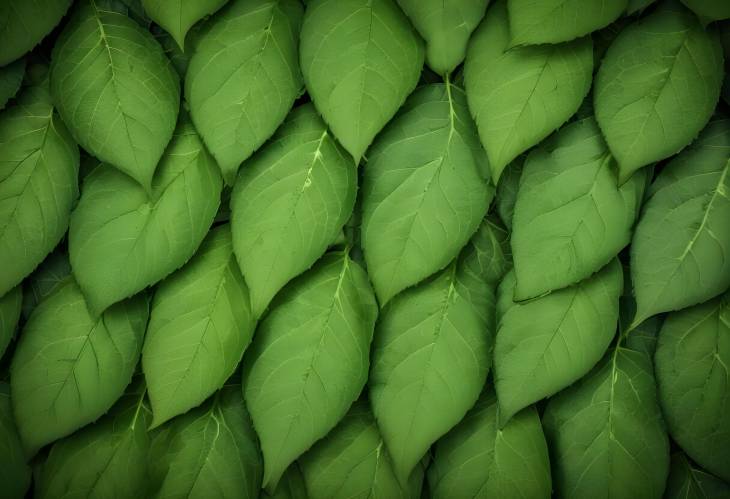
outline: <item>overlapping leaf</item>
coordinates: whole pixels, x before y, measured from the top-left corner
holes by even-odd
[[[73,2],[73,0],[49,0],[15,1],[11,0],[0,3],[0,66],[4,66],[28,52],[46,36],[60,21]]]
[[[140,0],[147,15],[154,21],[170,33],[179,47],[184,50],[186,35],[188,31],[196,22],[220,9],[229,0],[200,0],[192,1],[178,0],[174,1],[164,0]]]
[[[15,96],[21,85],[25,71],[26,64],[24,59],[20,59],[6,66],[0,68],[0,111],[6,106],[7,102]]]

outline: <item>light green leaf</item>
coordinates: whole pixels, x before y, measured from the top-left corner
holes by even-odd
[[[433,443],[458,423],[478,399],[490,367],[493,342],[495,297],[493,285],[486,279],[492,271],[483,252],[489,248],[470,246],[450,266],[427,281],[400,294],[383,309],[376,328],[373,349],[373,362],[368,385],[373,412],[393,460],[396,475],[403,484]]]
[[[345,497],[353,499],[420,499],[423,476],[423,468],[418,466],[411,475],[406,487],[402,487],[396,477],[392,461],[385,447],[377,425],[365,400],[355,403],[340,424],[300,459],[300,464],[306,485],[307,496],[311,499],[336,499]]]
[[[490,0],[396,0],[400,6],[426,41],[426,62],[432,70],[441,75],[448,75],[464,60],[467,44],[472,33],[483,17]]]
[[[675,154],[693,140],[709,120],[718,101],[723,75],[723,61],[722,50],[717,33],[705,31],[693,15],[682,7],[666,1],[658,10],[626,27],[609,47],[598,71],[595,84],[594,99],[596,117],[610,149],[619,166],[619,180],[622,184],[639,168]]]
[[[78,183],[79,153],[65,126],[56,114],[47,91],[41,87],[31,87],[23,92],[15,105],[0,113],[0,262],[6,262],[0,275],[0,295],[4,295],[34,270],[60,241],[67,229],[72,206],[78,196]]]
[[[336,137],[358,163],[376,135],[393,116],[417,84],[423,64],[424,54],[422,41],[394,0],[313,0],[308,3],[302,26],[300,56],[304,81],[315,106]]]
[[[496,192],[495,206],[500,218],[506,227],[511,231],[517,194],[526,156],[520,156],[509,164],[502,173]]]
[[[28,320],[20,336],[11,366],[11,382],[14,410],[22,441],[28,454],[33,455],[42,446],[67,435],[102,416],[121,395],[131,379],[141,351],[143,337],[148,317],[147,298],[142,295],[114,306],[98,318],[91,315],[80,289],[72,278],[68,278],[64,285],[39,305]]]
[[[545,432],[553,457],[553,473],[557,497],[595,497],[660,499],[662,495],[669,468],[669,443],[663,424],[656,396],[656,388],[651,361],[646,354],[616,346],[589,375],[551,399],[543,417]]]
[[[285,118],[303,87],[298,63],[297,42],[302,16],[302,6],[297,0],[233,0],[226,8],[207,23],[196,42],[196,50],[190,61],[185,81],[185,95],[190,107],[192,118],[206,145],[219,164],[227,184],[232,185],[240,164],[268,139]]]
[[[562,44],[510,48],[508,16],[505,0],[500,0],[488,10],[486,17],[472,38],[467,51],[464,74],[469,108],[476,121],[480,136],[489,158],[493,182],[497,183],[504,168],[519,155],[542,140],[566,121],[578,110],[591,85],[593,64],[591,39],[585,38]]]
[[[725,0],[681,0],[684,5],[691,10],[704,22],[709,22],[726,19],[730,18],[730,3]]]
[[[191,124],[183,117],[153,179],[151,197],[132,179],[105,165],[94,170],[85,180],[80,201],[73,214],[69,234],[69,251],[73,271],[93,310],[98,313],[117,301],[134,294],[162,279],[185,263],[194,253],[210,227],[219,205],[222,183],[217,166],[207,152]]]
[[[59,112],[78,143],[97,158],[118,168],[136,180],[148,191],[157,165],[173,133],[177,117],[180,99],[180,88],[178,78],[162,49],[151,34],[125,15],[96,5],[95,0],[84,0],[78,7],[58,39],[53,50],[50,79],[53,96]]]
[[[730,120],[724,119],[712,122],[693,145],[670,162],[660,173],[650,189],[650,193],[635,231],[631,248],[631,269],[637,308],[634,325],[657,313],[681,309],[707,300],[721,293],[730,286],[730,155]]]
[[[708,302],[668,315],[660,331],[655,359],[658,390],[663,413],[671,436],[687,454],[698,464],[724,480],[730,482],[730,417],[730,374],[728,370],[730,363],[730,292]]]
[[[700,469],[692,465],[682,453],[676,451],[671,458],[671,466],[664,496],[665,499],[727,499],[730,495],[730,486],[722,481]]]
[[[575,285],[528,302],[518,303],[513,301],[515,282],[514,272],[508,273],[499,288],[497,306],[498,323],[494,353],[494,380],[500,407],[500,426],[504,425],[512,416],[525,407],[565,388],[585,375],[601,359],[616,331],[618,315],[618,301],[624,283],[619,260],[614,260],[598,273]]]
[[[508,0],[509,21],[512,46],[566,42],[584,36],[607,26],[621,16],[627,8],[628,0]]]
[[[222,386],[235,370],[252,338],[254,326],[247,287],[235,260],[229,227],[224,225],[211,230],[195,256],[182,268],[163,281],[158,287],[152,303],[149,326],[143,349],[142,362],[154,416],[153,427],[200,404]]]
[[[498,425],[498,404],[493,388],[489,388],[482,395],[477,403],[457,426],[437,443],[434,449],[433,462],[428,471],[428,480],[432,499],[470,499],[513,498],[548,499],[551,494],[550,465],[547,446],[537,411],[532,407],[520,412],[501,429]]]
[[[525,162],[515,203],[511,242],[516,277],[515,300],[521,301],[572,285],[590,276],[608,263],[629,243],[643,196],[648,170],[617,188],[616,165],[593,118],[589,118],[572,123],[563,128],[531,153]]]
[[[97,422],[55,443],[48,457],[40,467],[36,477],[34,498],[40,499],[133,498],[145,498],[148,485],[147,461],[149,449],[149,437],[146,430],[150,415],[144,401],[145,392],[143,383],[133,383],[130,388],[109,413]]]
[[[142,4],[147,15],[155,22],[172,35],[180,49],[185,50],[185,38],[188,31],[193,25],[205,17],[214,13],[229,1],[227,0],[198,0],[194,1],[178,0],[171,1],[167,0],[142,0]]]
[[[21,286],[17,286],[0,297],[0,359],[2,358],[11,340],[13,339],[20,315],[23,297],[22,293]]]
[[[364,173],[362,197],[362,244],[370,275],[381,305],[406,288],[415,284],[449,264],[477,229],[487,210],[494,191],[488,184],[489,170],[486,156],[479,142],[473,122],[469,116],[463,91],[448,83],[423,86],[411,96],[402,110],[377,139],[370,151]]]
[[[260,317],[276,293],[291,279],[311,267],[337,237],[352,213],[357,189],[357,174],[356,167],[349,155],[337,144],[310,103],[294,110],[272,140],[265,147],[246,163],[235,185],[231,198],[233,240],[235,253],[251,293],[252,308],[255,316]]]
[[[12,411],[9,384],[0,381],[0,483],[4,484],[0,494],[3,499],[24,499],[31,480],[31,469],[26,463],[26,459],[17,430]]]
[[[357,398],[368,377],[370,344],[377,313],[377,306],[365,272],[345,253],[328,253],[314,267],[287,286],[277,298],[268,314],[259,325],[252,345],[245,360],[244,393],[255,427],[260,439],[264,458],[264,487],[271,492],[288,466],[318,440],[334,428]]]
[[[42,301],[49,296],[64,283],[66,278],[71,274],[71,268],[68,253],[59,249],[55,249],[43,262],[23,283],[22,314],[23,318],[27,320],[37,305]]]
[[[258,499],[261,482],[261,459],[255,435],[241,393],[241,385],[228,385],[203,405],[169,422],[168,446],[160,450],[162,455],[152,452],[151,458],[160,462],[164,469],[164,476],[158,477],[160,482],[155,484],[159,490],[152,497],[159,499],[207,499],[212,496],[222,499]]]
[[[14,97],[20,88],[25,72],[26,63],[24,59],[20,59],[6,66],[0,68],[0,110],[3,110],[8,101]]]
[[[73,2],[73,0],[5,0],[0,3],[0,42],[0,66],[5,66],[32,49],[57,25]]]

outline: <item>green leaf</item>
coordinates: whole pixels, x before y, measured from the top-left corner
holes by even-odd
[[[464,74],[469,108],[476,121],[480,136],[489,157],[493,182],[497,183],[504,168],[519,155],[541,141],[571,117],[579,108],[591,85],[593,64],[591,39],[587,37],[562,44],[510,48],[508,16],[505,0],[500,0],[488,10],[486,17],[472,38],[467,51]]]
[[[464,59],[469,38],[482,19],[490,0],[396,0],[400,6],[413,23],[420,34],[426,41],[426,62],[432,70],[441,75],[446,75],[452,72]]]
[[[621,16],[627,8],[628,0],[612,0],[607,2],[603,0],[508,0],[508,5],[511,46],[566,42],[584,36],[607,26]]]
[[[656,397],[656,388],[651,361],[646,354],[616,346],[589,375],[551,399],[542,419],[551,451],[556,494],[561,497],[613,497],[658,499],[662,497],[669,466],[669,444]]]
[[[205,404],[177,418],[170,423],[167,445],[160,456],[153,452],[151,458],[160,462],[164,469],[164,476],[159,477],[158,489],[154,497],[162,499],[207,499],[212,496],[223,499],[258,499],[261,480],[261,459],[255,435],[241,393],[241,385],[227,385]]]
[[[491,285],[497,286],[512,265],[512,261],[509,243],[509,234],[495,216],[489,215],[484,220],[466,248],[462,257],[467,265],[471,272]]]
[[[136,180],[148,191],[157,165],[175,129],[180,99],[180,88],[178,78],[162,49],[151,34],[125,15],[96,5],[95,0],[87,0],[77,7],[74,14],[59,37],[53,49],[50,80],[52,93],[59,112],[78,143],[97,158],[118,168]]]
[[[80,201],[73,214],[69,234],[69,250],[73,271],[93,310],[98,313],[117,301],[134,294],[162,279],[185,263],[195,252],[208,231],[218,208],[222,186],[222,181],[216,164],[207,152],[191,124],[183,117],[153,179],[151,197],[132,179],[105,165],[94,170],[85,180]]]
[[[2,495],[3,499],[21,499],[25,497],[31,480],[31,469],[27,464],[12,412],[9,384],[0,381],[0,481],[3,485]]]
[[[34,270],[60,241],[67,229],[72,206],[78,196],[78,183],[79,153],[65,126],[56,114],[47,91],[41,87],[31,87],[23,92],[15,105],[0,113],[0,214],[0,261],[13,263],[4,266],[0,276],[0,295],[4,295]]]
[[[596,77],[594,96],[596,118],[611,151],[619,166],[619,180],[622,184],[639,168],[673,155],[691,142],[709,120],[718,101],[723,75],[723,56],[718,34],[705,31],[695,17],[680,6],[666,2],[658,10],[626,27],[616,38],[607,51]]]
[[[0,3],[0,62],[0,66],[5,66],[29,51],[41,41],[59,23],[74,0],[41,0],[25,1],[7,0]]]
[[[530,153],[524,165],[514,210],[511,244],[516,277],[515,300],[521,301],[572,285],[590,276],[608,263],[629,243],[643,196],[648,170],[632,177],[630,181],[618,188],[615,163],[593,118],[587,118],[566,126]]]
[[[730,486],[722,481],[700,469],[692,465],[682,453],[677,452],[671,455],[671,466],[664,496],[665,499],[725,499],[730,497]]]
[[[668,315],[660,331],[655,359],[658,390],[663,413],[671,436],[688,455],[698,464],[724,480],[730,482],[730,417],[730,374],[727,369],[730,364],[730,292],[708,302]]]
[[[313,0],[308,2],[302,27],[300,54],[304,81],[315,106],[336,137],[358,163],[376,135],[393,116],[417,84],[423,64],[424,54],[422,41],[394,0]]]
[[[236,369],[253,335],[254,324],[250,309],[248,290],[235,260],[229,226],[223,225],[211,230],[194,257],[182,268],[163,281],[158,287],[152,303],[149,326],[143,349],[142,362],[154,416],[153,427],[200,404],[220,388]]]
[[[549,498],[551,494],[550,466],[547,446],[537,411],[532,407],[520,412],[501,429],[498,425],[498,404],[493,389],[489,387],[482,395],[477,403],[457,426],[437,443],[434,449],[433,462],[428,471],[428,480],[432,499],[472,498],[477,499],[522,497],[532,499]]]
[[[192,118],[206,145],[219,164],[227,184],[232,185],[240,164],[268,139],[285,118],[303,87],[298,63],[297,42],[302,16],[302,7],[297,0],[234,0],[208,23],[198,38],[195,52],[190,61],[185,81],[185,95],[190,107]]]
[[[146,497],[148,483],[147,460],[149,449],[149,437],[146,430],[150,418],[144,402],[145,391],[142,383],[133,383],[130,390],[117,403],[111,411],[96,423],[86,427],[78,432],[55,443],[44,463],[40,466],[35,483],[35,497],[39,499],[66,499],[86,497],[95,498],[103,497],[136,498]]]
[[[9,344],[15,335],[15,331],[20,315],[23,296],[21,286],[17,286],[0,297],[0,359],[2,358]]]
[[[357,189],[357,169],[351,158],[335,141],[310,103],[294,110],[271,141],[245,164],[235,185],[231,198],[233,240],[235,253],[251,293],[252,308],[256,317],[260,317],[276,293],[290,280],[312,266],[339,234],[352,213]]]
[[[372,353],[373,363],[369,380],[369,392],[374,414],[393,460],[395,472],[401,483],[406,483],[409,475],[433,443],[458,423],[478,399],[490,367],[493,342],[495,297],[493,284],[487,281],[490,268],[482,251],[490,249],[469,245],[459,258],[443,271],[421,284],[400,294],[382,310],[376,329]]]
[[[147,15],[155,22],[171,34],[182,51],[185,47],[185,38],[188,31],[193,25],[202,19],[214,13],[229,1],[227,0],[199,0],[193,1],[177,0],[173,1],[165,0],[142,0],[142,4]]]
[[[515,282],[514,272],[508,273],[499,288],[497,306],[498,323],[494,353],[494,379],[500,406],[500,426],[504,425],[512,416],[525,407],[565,388],[585,375],[601,359],[616,331],[618,315],[618,300],[624,283],[619,260],[614,260],[598,273],[573,286],[559,290],[528,302],[518,303],[513,301]]]
[[[71,268],[68,254],[64,251],[57,249],[48,256],[43,262],[23,283],[22,316],[26,321],[38,304],[52,294],[57,289],[65,283],[65,279],[71,274]]]
[[[705,23],[730,18],[730,4],[725,0],[681,0],[684,5],[691,10]]]
[[[355,403],[345,417],[334,430],[312,447],[300,460],[308,497],[312,499],[335,499],[345,497],[355,499],[382,498],[393,499],[418,499],[420,495],[423,478],[423,468],[419,466],[410,477],[406,487],[402,487],[396,477],[392,461],[385,447],[377,425],[366,402],[360,401]]]
[[[278,486],[272,494],[265,491],[261,491],[260,498],[285,499],[309,499],[302,474],[297,461],[296,461],[289,466],[279,482]]]
[[[640,13],[657,1],[655,0],[629,0],[627,9],[626,13],[630,15],[633,14]]]
[[[14,97],[20,88],[25,72],[26,62],[25,64],[25,59],[20,59],[6,66],[0,68],[0,110],[3,110],[8,101]]]
[[[402,110],[377,139],[370,151],[364,173],[362,199],[362,244],[370,275],[381,305],[406,288],[415,284],[449,264],[477,229],[488,208],[493,192],[487,181],[489,169],[486,156],[479,142],[474,125],[469,115],[463,91],[448,83],[423,86],[411,96]]]
[[[670,162],[659,174],[651,188],[640,219],[635,231],[631,248],[631,266],[637,309],[634,325],[657,313],[680,309],[708,300],[730,287],[730,174],[730,120],[725,119],[712,122],[693,145]]]
[[[23,329],[11,365],[11,381],[14,411],[23,443],[28,455],[33,455],[42,446],[67,435],[102,416],[121,395],[131,379],[141,351],[143,337],[148,317],[147,298],[142,295],[114,306],[98,318],[91,315],[80,289],[71,277],[65,284],[36,308]]]
[[[268,314],[259,325],[245,361],[244,392],[255,427],[260,439],[264,458],[264,487],[271,492],[288,466],[318,440],[334,428],[357,398],[367,379],[369,366],[369,349],[377,313],[377,306],[365,272],[345,253],[328,253],[314,267],[287,286],[277,298]]]
[[[520,156],[509,164],[502,173],[496,192],[495,206],[500,218],[506,227],[511,231],[515,206],[520,180],[522,174],[524,162],[526,158],[525,156]]]

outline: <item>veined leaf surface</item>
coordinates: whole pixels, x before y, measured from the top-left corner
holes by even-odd
[[[474,233],[485,215],[494,192],[488,184],[489,166],[466,106],[466,100],[461,89],[448,83],[423,86],[411,96],[402,110],[377,139],[370,150],[364,173],[362,199],[362,245],[369,272],[381,305],[406,288],[415,284],[449,264]]]
[[[326,435],[344,416],[363,388],[368,375],[370,343],[377,314],[377,306],[365,272],[344,252],[326,254],[313,268],[296,279],[280,294],[267,315],[259,325],[252,345],[245,359],[244,392],[254,425],[261,441],[264,460],[263,487],[273,491],[288,466],[318,440]]]
[[[132,179],[106,165],[99,166],[85,179],[81,199],[73,214],[69,234],[69,251],[73,271],[94,312],[101,312],[113,303],[132,295],[157,282],[184,264],[195,252],[211,225],[219,205],[222,183],[217,166],[205,149],[191,124],[183,117],[153,180],[151,197]]]
[[[336,137],[358,163],[375,136],[393,116],[416,86],[423,65],[424,53],[422,41],[394,0],[313,0],[308,2],[301,33],[300,58],[305,84],[315,106]]]
[[[677,452],[671,455],[671,466],[664,497],[668,499],[721,499],[726,497],[730,497],[730,486],[721,480],[694,466],[681,452]]]
[[[352,213],[357,190],[357,169],[351,158],[336,142],[310,103],[293,110],[282,127],[268,144],[245,164],[235,185],[231,198],[232,226],[234,250],[246,281],[250,288],[253,312],[256,317],[261,316],[276,293],[290,280],[310,267],[336,238]]]
[[[229,227],[223,224],[210,232],[193,258],[182,268],[163,281],[158,287],[152,302],[148,332],[144,343],[142,360],[154,417],[152,427],[156,426],[199,405],[220,388],[233,373],[253,335],[254,323],[251,313],[248,290],[235,260]]]
[[[227,184],[232,185],[240,165],[246,159],[268,139],[285,118],[303,87],[298,63],[297,40],[301,24],[302,8],[298,0],[231,0],[229,4],[208,23],[198,37],[194,54],[190,60],[185,80],[185,94],[193,121],[207,147],[220,166]]]
[[[173,133],[180,103],[180,87],[178,78],[162,49],[151,34],[125,15],[96,4],[95,0],[84,0],[79,5],[54,46],[50,77],[51,90],[58,110],[77,142],[97,158],[118,168],[140,183],[145,190],[149,191],[155,169]]]

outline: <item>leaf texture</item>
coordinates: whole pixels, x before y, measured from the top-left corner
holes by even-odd
[[[60,21],[74,0],[48,0],[16,1],[10,0],[0,3],[0,66],[5,66],[29,51],[43,39]]]
[[[0,295],[4,295],[18,284],[40,264],[59,242],[68,228],[70,212],[78,196],[78,184],[79,152],[63,123],[55,112],[48,91],[42,87],[31,87],[24,91],[15,105],[0,113],[0,261],[14,263],[4,266],[0,276]]]
[[[42,446],[71,433],[103,415],[122,394],[129,383],[140,355],[148,314],[147,297],[139,296],[114,306],[98,318],[91,315],[80,289],[71,277],[65,284],[36,308],[23,329],[11,365],[11,382],[13,408],[21,438],[28,455],[32,456]]]
[[[253,335],[254,323],[251,313],[248,290],[235,260],[229,226],[223,225],[212,230],[203,242],[198,252],[185,266],[163,281],[157,289],[152,303],[149,326],[143,349],[142,362],[154,416],[152,427],[156,426],[199,405],[220,388],[233,373]]]
[[[26,463],[26,457],[17,430],[12,411],[9,384],[0,381],[0,481],[3,485],[2,497],[6,499],[19,499],[24,497],[30,485],[31,477],[31,469]]]
[[[459,259],[427,281],[399,295],[383,309],[376,328],[373,347],[373,363],[368,384],[373,411],[387,447],[392,457],[396,474],[403,484],[433,443],[459,422],[478,399],[490,367],[494,325],[494,285],[486,281],[490,266],[484,266],[478,250],[470,245]]]
[[[26,64],[24,59],[20,59],[6,66],[0,68],[0,110],[4,109],[8,101],[14,97],[20,88],[25,72]]]
[[[671,461],[671,466],[664,497],[667,499],[721,499],[726,497],[730,497],[730,486],[724,482],[700,469],[692,465],[686,457],[679,452],[672,454]]]
[[[21,286],[17,286],[0,297],[0,358],[2,358],[9,344],[15,335],[15,331],[20,315],[23,297],[22,293]]]
[[[316,443],[300,460],[307,492],[309,499],[335,499],[343,497],[354,499],[415,499],[420,497],[423,478],[423,468],[419,466],[411,475],[406,486],[402,487],[395,474],[392,461],[385,447],[376,423],[366,401],[359,401],[354,404],[338,426],[323,439]]]
[[[661,499],[669,467],[669,444],[656,397],[656,388],[651,361],[646,354],[616,346],[588,376],[551,399],[543,417],[546,435],[553,454],[555,489],[558,497],[643,497],[649,499]]]
[[[622,184],[639,168],[675,154],[693,140],[708,121],[718,101],[723,75],[723,60],[722,49],[716,34],[704,31],[696,18],[680,6],[668,2],[651,14],[633,23],[622,31],[608,49],[596,76],[594,98],[596,117],[608,145],[619,166],[619,179]]]
[[[634,326],[656,313],[681,309],[707,300],[721,293],[730,286],[730,213],[730,119],[712,121],[693,145],[670,162],[659,174],[650,189],[648,198],[636,229],[631,247],[631,272],[637,304]]]
[[[180,49],[185,50],[185,39],[189,29],[197,22],[215,12],[228,2],[228,0],[197,0],[193,2],[182,0],[140,0],[147,15],[154,21],[171,34]]]
[[[133,383],[130,390],[120,399],[110,412],[97,422],[55,443],[45,461],[40,467],[37,476],[35,497],[39,499],[57,499],[117,497],[144,497],[148,486],[147,463],[149,448],[149,436],[146,430],[150,415],[144,401],[145,392],[143,383]]]
[[[607,26],[621,16],[628,6],[628,0],[553,0],[508,0],[508,5],[510,30],[512,46],[567,42],[589,34]]]
[[[511,243],[516,277],[515,300],[519,301],[535,297],[576,283],[590,276],[611,261],[631,240],[632,230],[638,214],[646,182],[646,171],[621,186],[617,186],[616,166],[603,140],[594,119],[588,118],[566,126],[529,154],[524,166],[515,203]]]
[[[447,2],[442,0],[396,0],[426,42],[426,62],[431,69],[442,76],[450,73],[464,60],[467,44],[472,33],[483,17],[490,0],[451,0]]]
[[[263,486],[272,492],[287,467],[313,444],[333,429],[357,398],[366,381],[369,367],[369,349],[378,309],[365,272],[345,253],[328,253],[310,270],[301,276],[285,289],[259,326],[244,364],[244,393],[262,448],[264,460]]]
[[[37,305],[53,293],[57,289],[64,284],[66,279],[71,273],[71,268],[68,253],[59,249],[55,249],[29,277],[25,279],[23,284],[22,313],[23,318],[27,320],[30,315]]]
[[[210,227],[219,205],[222,183],[216,164],[207,152],[191,124],[183,117],[153,179],[151,197],[132,179],[105,165],[96,168],[85,180],[80,201],[73,214],[69,234],[70,259],[74,273],[94,312],[101,312],[113,303],[132,295],[157,282],[184,264],[195,252]]]
[[[196,43],[195,51],[190,61],[185,80],[185,94],[193,121],[206,145],[220,166],[227,184],[232,185],[240,164],[265,142],[282,123],[303,86],[297,58],[297,39],[301,25],[302,7],[297,0],[232,0],[229,4],[205,26]]]
[[[449,264],[477,229],[489,206],[494,190],[488,185],[489,169],[486,156],[480,145],[473,123],[469,116],[463,91],[450,83],[423,86],[411,96],[402,110],[377,139],[370,151],[367,165],[364,170],[362,198],[362,245],[369,272],[381,305],[406,288],[415,284]]]
[[[510,48],[510,40],[507,8],[504,0],[500,0],[490,7],[483,21],[472,37],[467,52],[464,71],[467,101],[489,159],[493,182],[497,184],[504,168],[519,155],[542,140],[566,121],[576,112],[590,89],[593,65],[591,40],[586,38],[558,45]]]
[[[250,288],[252,307],[256,318],[261,316],[274,296],[286,283],[310,267],[336,238],[353,211],[357,189],[357,169],[349,155],[337,144],[310,103],[294,110],[271,141],[265,147],[246,163],[235,185],[231,198],[231,212],[234,250],[246,281]]]
[[[428,471],[429,488],[433,499],[486,499],[494,497],[521,497],[535,499],[551,497],[550,465],[547,446],[537,411],[532,407],[521,412],[500,430],[498,423],[498,404],[493,388],[488,388],[459,424],[436,444],[433,453],[433,462]]]
[[[494,381],[500,405],[500,426],[504,426],[512,416],[525,407],[565,388],[585,375],[601,359],[616,331],[618,315],[618,300],[622,290],[622,272],[619,262],[615,260],[595,275],[573,286],[562,289],[528,302],[518,303],[513,301],[515,282],[514,272],[508,273],[498,290],[497,312],[498,322],[494,355]]]
[[[259,497],[262,470],[261,459],[255,435],[241,394],[241,385],[231,384],[226,386],[205,404],[169,422],[168,434],[159,435],[162,445],[153,442],[152,458],[161,463],[162,475],[152,475],[154,497],[160,499],[208,499],[212,496],[222,499],[255,499]]]
[[[300,58],[305,84],[315,106],[335,136],[358,163],[375,136],[393,116],[416,86],[423,65],[424,53],[422,41],[394,0],[313,0],[308,2],[301,33]]]
[[[730,460],[730,374],[727,369],[730,364],[730,292],[708,302],[668,315],[660,331],[655,359],[659,398],[670,435],[688,455],[701,466],[725,481],[730,482],[730,470],[727,464]]]
[[[97,5],[95,0],[85,0],[75,12],[54,47],[50,74],[51,90],[59,112],[78,143],[97,158],[116,167],[136,180],[148,191],[157,165],[175,129],[180,99],[179,81],[169,61],[152,35],[125,15]]]

